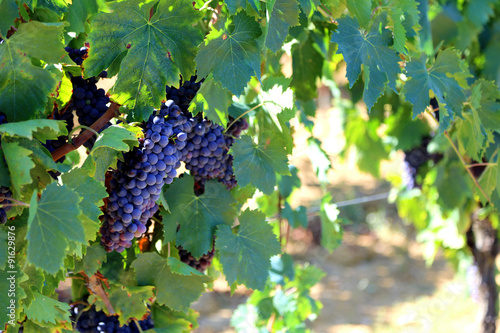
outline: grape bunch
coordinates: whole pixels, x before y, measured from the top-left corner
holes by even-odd
[[[214,257],[215,250],[214,248],[206,254],[204,254],[201,258],[197,259],[189,252],[178,245],[180,260],[181,261],[201,272],[204,272],[211,264]]]
[[[167,99],[172,99],[180,106],[184,113],[188,118],[193,130],[187,133],[188,137],[186,147],[181,151],[182,155],[182,161],[186,163],[186,167],[190,172],[201,189],[207,179],[216,179],[223,183],[229,189],[236,187],[236,181],[232,167],[233,158],[228,152],[235,139],[241,135],[241,131],[248,128],[248,124],[243,118],[236,121],[224,134],[224,127],[202,118],[201,115],[193,116],[188,111],[189,105],[199,89],[203,81],[196,82],[198,76],[192,76],[189,81],[182,82],[181,77],[179,88],[166,86]],[[230,117],[230,121],[235,120]]]
[[[102,71],[98,76],[85,79],[81,76],[72,76],[71,80],[73,87],[73,97],[70,107],[75,110],[77,115],[79,124],[87,126],[91,126],[96,121],[108,110],[108,104],[110,100],[106,94],[105,90],[101,88],[97,88],[96,84],[100,78],[107,78],[107,71]],[[70,57],[77,65],[81,65],[88,51],[88,47],[83,47],[79,49],[74,49],[70,47],[65,48]],[[94,137],[83,144],[86,148],[92,148],[95,141]],[[110,126],[109,123],[101,129],[101,131]]]
[[[131,321],[128,325],[120,326],[118,316],[108,316],[102,311],[96,311],[95,305],[86,311],[82,310],[86,307],[83,305],[71,306],[71,318],[72,322],[75,322],[75,328],[77,332],[86,333],[104,332],[105,333],[138,333],[140,332],[135,321]],[[154,328],[154,323],[150,314],[146,319],[139,321],[139,324],[141,331],[145,331]]]
[[[2,186],[1,188],[0,186],[0,205],[5,204],[9,204],[11,201],[7,199],[12,198],[12,193],[8,187],[6,187]],[[13,206],[7,206],[5,207],[1,207],[0,210],[0,224],[5,224],[7,221],[7,213],[11,208]],[[7,123],[7,118],[5,114],[4,113],[0,113],[0,125]],[[1,135],[0,138],[1,140]],[[0,148],[1,150],[1,145]]]
[[[185,147],[187,136],[186,131],[190,131],[191,127],[180,108],[171,101],[167,101],[160,109],[150,116],[143,129],[144,138],[139,139],[139,146],[123,155],[123,161],[119,161],[109,184],[110,192],[104,216],[105,220],[101,228],[101,242],[109,253],[114,250],[121,252],[126,248],[130,247],[132,239],[141,237],[146,232],[146,224],[158,209],[157,202],[163,185],[172,183],[177,174],[176,170],[181,166],[181,150]]]
[[[436,153],[430,154],[427,148],[432,139],[430,136],[422,137],[421,145],[408,151],[404,151],[405,155],[403,165],[403,182],[407,189],[421,188],[421,184],[417,183],[417,176],[419,171],[422,167],[427,165],[430,160],[436,163],[442,158],[442,154]]]

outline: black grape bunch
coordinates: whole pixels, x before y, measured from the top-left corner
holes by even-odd
[[[107,71],[103,71],[96,77],[92,77],[85,79],[81,76],[71,76],[71,81],[73,85],[73,97],[70,107],[75,110],[77,115],[79,124],[87,126],[91,126],[96,121],[108,110],[110,100],[103,88],[97,88],[96,85],[100,78],[107,78]],[[71,59],[78,65],[82,65],[84,59],[88,51],[88,47],[83,47],[79,49],[74,49],[70,47],[65,48]],[[83,144],[88,148],[92,148],[95,141],[94,137]],[[110,126],[109,123],[101,129],[101,131]]]
[[[191,253],[184,249],[180,246],[178,246],[180,261],[181,261],[201,272],[205,271],[210,267],[214,257],[215,250],[213,247],[208,253],[197,259]]]
[[[102,311],[97,311],[94,305],[89,310],[83,311],[86,306],[79,304],[81,305],[73,305],[70,310],[71,312],[71,319],[74,324],[76,332],[85,333],[105,332],[106,333],[138,333],[141,331],[145,331],[154,328],[154,324],[150,313],[147,318],[139,321],[140,331],[137,326],[136,322],[132,321],[128,324],[120,327],[118,316],[108,316]]]
[[[105,220],[101,228],[101,242],[109,253],[114,250],[121,252],[126,248],[130,247],[132,239],[141,237],[146,231],[146,224],[158,209],[157,202],[163,185],[172,183],[177,174],[176,170],[181,166],[181,151],[185,146],[187,137],[186,130],[191,128],[179,107],[172,101],[168,101],[162,105],[161,109],[154,112],[146,123],[143,130],[144,138],[139,140],[139,146],[123,155],[123,161],[118,161],[117,168],[112,174],[112,179],[109,184],[110,192],[104,218]]]
[[[436,153],[432,154],[428,152],[428,146],[432,139],[429,135],[422,138],[420,146],[416,147],[404,152],[405,154],[403,165],[403,183],[408,190],[415,188],[421,188],[421,184],[417,181],[417,176],[420,170],[425,166],[427,166],[429,161],[436,163],[442,158],[442,154]]]
[[[235,139],[241,135],[241,131],[248,128],[248,124],[244,119],[240,119],[231,126],[225,134],[225,128],[201,117],[201,113],[194,117],[188,110],[189,105],[201,86],[203,79],[196,83],[197,76],[192,76],[189,81],[182,82],[181,78],[179,88],[166,86],[167,99],[171,99],[179,103],[183,111],[189,119],[188,122],[191,126],[192,130],[187,132],[188,137],[186,147],[181,151],[182,155],[182,160],[194,178],[198,187],[202,189],[206,180],[211,179],[216,179],[223,183],[229,190],[235,187],[237,183],[233,172],[232,165],[233,157],[228,152]],[[231,123],[234,119],[230,118]]]
[[[74,127],[74,117],[72,112],[67,109],[63,111],[65,112],[60,112],[57,107],[54,110],[52,118],[56,120],[62,120],[66,122],[66,128],[69,134]],[[47,140],[44,145],[49,151],[51,153],[59,148],[64,145],[67,141],[67,136],[61,136],[54,140]],[[63,156],[56,162],[62,162],[65,160],[65,156]]]
[[[5,204],[10,204],[11,202],[8,198],[12,198],[12,193],[10,189],[7,187],[3,186],[1,187],[0,188],[0,205]],[[13,207],[11,206],[7,206],[3,207],[0,207],[0,224],[5,224],[7,221],[7,212]],[[0,125],[7,123],[7,118],[5,114],[4,113],[0,113]],[[0,148],[1,150],[1,146],[0,144]],[[0,138],[1,140],[1,135]]]

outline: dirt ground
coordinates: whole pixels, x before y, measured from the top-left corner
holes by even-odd
[[[296,261],[317,265],[328,274],[312,291],[313,297],[320,299],[324,306],[321,315],[309,327],[316,333],[374,333],[439,332],[472,333],[478,331],[477,305],[469,297],[465,279],[457,279],[451,267],[439,253],[432,266],[427,267],[423,258],[423,246],[415,242],[412,228],[398,218],[396,208],[385,199],[362,204],[340,207],[341,216],[353,222],[348,227],[342,245],[331,254],[312,244],[310,234],[303,230],[296,230],[292,235],[292,246],[288,249]],[[329,174],[330,190],[335,202],[389,192],[390,184],[356,171],[354,155],[341,162],[337,156],[343,145],[340,112],[332,108],[323,108],[318,111],[316,124],[320,124],[314,131],[315,136],[321,138],[324,148],[330,156],[333,167]],[[219,279],[215,284],[214,291],[205,294],[192,306],[200,313],[198,333],[235,332],[229,325],[230,318],[235,308],[246,300],[249,292],[245,290],[237,291],[231,298],[226,283]],[[309,208],[316,207],[323,194],[307,156],[307,133],[298,125],[295,140],[297,147],[289,161],[298,168],[303,187],[294,197],[291,206],[304,205]],[[393,161],[382,164],[382,175],[399,173],[401,157],[395,156]],[[329,96],[324,96],[323,104],[328,104]],[[320,93],[319,106],[322,102]]]

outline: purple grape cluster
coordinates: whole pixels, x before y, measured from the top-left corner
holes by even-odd
[[[62,120],[66,122],[66,128],[69,133],[73,129],[74,125],[74,120],[73,113],[67,109],[65,113],[60,113],[56,107],[54,110],[53,119],[58,120]],[[43,144],[49,151],[51,153],[59,148],[64,145],[67,141],[67,136],[59,136],[56,140],[47,140],[45,144]],[[63,162],[66,156],[62,156],[57,162]]]
[[[435,164],[442,158],[442,154],[436,153],[430,154],[427,148],[432,139],[430,136],[422,137],[421,145],[405,152],[405,157],[403,163],[403,182],[407,189],[421,188],[421,184],[418,183],[417,178],[420,169],[424,166],[428,164],[431,159]]]
[[[180,151],[185,147],[187,136],[186,131],[190,131],[191,127],[181,110],[173,101],[169,101],[151,115],[144,128],[144,138],[139,140],[139,147],[134,149],[130,152],[124,154],[123,161],[119,161],[110,181],[110,193],[105,213],[105,221],[101,228],[101,241],[108,253],[114,250],[120,252],[131,246],[131,242],[134,237],[139,238],[145,233],[147,220],[158,210],[157,202],[163,185],[172,183],[177,174],[176,169],[180,168],[182,155]]]
[[[199,116],[192,116],[188,109],[189,105],[199,89],[203,81],[196,82],[198,76],[192,76],[189,81],[182,82],[181,78],[179,88],[166,86],[167,99],[171,99],[180,105],[184,113],[188,118],[193,130],[191,132],[187,132],[188,138],[186,146],[182,151],[182,160],[199,185],[203,186],[205,181],[209,179],[216,179],[223,183],[229,189],[234,188],[237,184],[232,168],[233,158],[228,152],[235,139],[241,135],[241,131],[248,128],[248,124],[243,118],[237,121],[224,133],[225,128]],[[230,121],[235,120],[230,117]]]
[[[179,252],[180,261],[181,261],[201,272],[203,272],[210,267],[214,257],[215,250],[214,248],[206,254],[201,257],[197,259],[188,251],[179,246],[178,248]]]
[[[7,199],[12,198],[12,194],[11,190],[7,187],[2,186],[1,188],[0,186],[0,205],[5,204],[9,204],[11,201]],[[7,213],[11,208],[13,206],[7,206],[5,207],[1,207],[0,210],[0,224],[5,224],[7,221]],[[4,113],[0,113],[0,125],[7,123],[7,118],[5,114]],[[0,148],[1,150],[1,146],[0,144]],[[0,138],[1,140],[1,135]]]
[[[85,307],[84,305],[71,306],[71,319],[75,326],[75,331],[82,333],[94,333],[98,332],[113,333],[138,333],[140,332],[135,321],[131,321],[128,325],[120,326],[118,316],[108,316],[102,311],[97,311],[94,305],[90,309],[83,311]],[[141,331],[145,331],[154,328],[154,323],[150,314],[146,319],[138,321]]]

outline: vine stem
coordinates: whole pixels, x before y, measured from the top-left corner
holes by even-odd
[[[134,318],[133,320],[136,324],[137,327],[139,331],[139,333],[143,333],[143,332],[141,328],[138,320]]]
[[[452,146],[457,155],[468,173],[473,181],[475,185],[481,192],[487,200],[492,206],[494,206],[489,197],[484,190],[480,185],[477,180],[472,173],[471,168],[468,167],[458,149],[451,138],[447,130],[446,131],[445,129],[444,134]]]
[[[11,198],[4,197],[0,197],[0,199],[11,201],[16,203],[14,204],[0,204],[0,207],[15,206],[23,206],[30,207],[30,204],[25,203],[19,200],[18,200]]]
[[[263,102],[259,104],[246,111],[239,116],[230,123],[227,127],[225,131],[225,132],[237,121],[250,112],[253,111],[262,106],[266,103],[264,102]]]
[[[52,153],[52,157],[55,162],[70,152],[76,150],[94,135],[93,131],[87,129],[78,135],[72,143],[67,143],[62,146],[53,152]],[[119,105],[113,102],[112,103],[108,110],[93,124],[92,123],[91,129],[97,132],[103,128],[108,122],[118,114]]]

